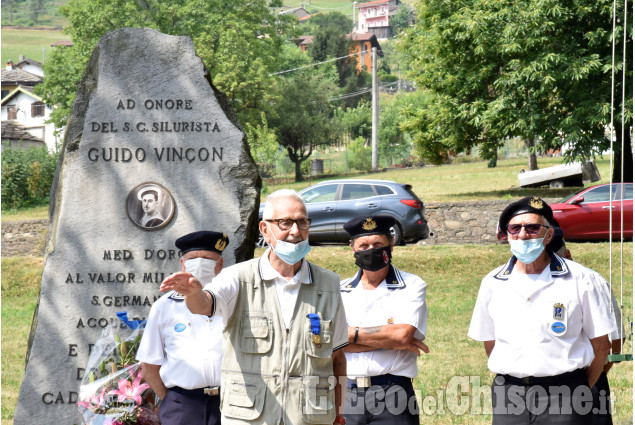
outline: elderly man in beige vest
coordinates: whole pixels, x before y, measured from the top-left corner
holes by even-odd
[[[340,380],[346,378],[346,359],[342,350],[348,343],[346,318],[339,289],[339,276],[303,259],[309,251],[308,236],[310,223],[302,197],[292,190],[279,190],[268,197],[259,227],[269,247],[261,257],[225,269],[205,287],[190,273],[182,272],[171,275],[161,284],[161,291],[175,290],[184,295],[187,307],[195,314],[223,316],[225,324],[221,378],[221,409],[223,425],[236,424],[345,424],[341,415],[342,395]]]

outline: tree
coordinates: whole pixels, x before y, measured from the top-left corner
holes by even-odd
[[[416,137],[419,150],[438,159],[444,156],[443,150],[460,152],[482,143],[488,144],[490,152],[504,136],[522,136],[533,152],[569,144],[567,159],[585,160],[603,151],[607,145],[606,128],[609,123],[610,109],[611,19],[612,1],[576,0],[569,2],[558,0],[526,0],[502,2],[494,0],[466,0],[450,3],[425,0],[418,5],[418,21],[401,39],[400,48],[409,55],[414,78],[428,95],[424,109],[410,116],[410,128],[419,127],[421,133]],[[629,25],[628,34],[627,63],[632,63],[632,29]],[[625,78],[629,87],[625,92],[632,96],[632,78]],[[632,110],[632,97],[627,100],[627,110]],[[631,115],[626,117],[627,126],[632,124]],[[617,84],[615,92],[621,94],[621,85]],[[623,51],[619,44],[615,53]]]
[[[317,72],[313,68],[285,74],[277,83],[277,89],[281,96],[281,101],[275,106],[276,115],[269,120],[276,131],[279,144],[284,147],[291,161],[295,163],[295,181],[304,181],[301,167],[302,162],[309,158],[316,146],[331,143],[334,137],[333,130],[330,124],[332,107],[329,100],[337,89],[331,74],[327,72]]]
[[[403,119],[401,112],[403,108],[409,105],[412,95],[406,93],[402,95],[388,97],[382,102],[381,111],[381,118],[379,122],[378,135],[378,152],[379,158],[387,167],[399,162],[410,155],[412,148],[409,136],[407,132],[402,131],[401,126]]]
[[[350,31],[352,27],[352,21],[340,12],[332,12],[325,14],[319,14],[311,18],[311,20],[313,40],[309,49],[309,53],[314,62],[321,62],[330,59],[346,56],[350,53],[351,40],[347,35]],[[335,61],[338,70],[340,87],[344,87],[351,76],[356,74],[356,62],[353,56],[349,58]]]
[[[45,11],[43,10],[44,6],[44,0],[29,0],[29,10],[30,16],[34,23],[38,24],[39,20],[39,16]]]
[[[277,58],[283,43],[283,36],[293,36],[290,25],[291,17],[274,15],[270,6],[275,6],[278,1],[254,0],[236,0],[229,2],[218,0],[70,0],[60,11],[68,20],[70,25],[64,29],[71,36],[74,46],[57,48],[44,65],[45,81],[35,89],[49,105],[55,105],[56,111],[53,120],[59,126],[65,125],[76,90],[89,57],[98,40],[108,31],[124,27],[149,27],[171,35],[188,35],[193,39],[196,50],[210,72],[211,79],[215,86],[229,98],[242,123],[253,122],[256,126],[260,121],[260,110],[265,110],[274,100],[270,89],[274,81],[273,72],[278,71]]]
[[[395,36],[399,34],[403,30],[409,27],[411,22],[412,10],[410,6],[404,3],[399,8],[397,12],[390,19],[390,24],[392,31],[392,35]]]

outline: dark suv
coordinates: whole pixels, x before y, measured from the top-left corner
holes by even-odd
[[[405,242],[414,242],[429,237],[429,229],[424,216],[425,206],[412,190],[412,186],[385,180],[366,180],[349,179],[325,181],[299,191],[306,204],[309,218],[311,218],[310,237],[310,242],[345,242],[349,241],[349,235],[343,228],[343,224],[355,217],[361,215],[376,215],[380,214],[393,216],[397,222],[393,230],[396,245]],[[261,204],[259,217],[261,218],[265,204]]]

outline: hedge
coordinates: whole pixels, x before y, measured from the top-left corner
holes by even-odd
[[[55,175],[58,153],[49,153],[46,147],[39,147],[22,150],[6,149],[2,152],[2,179],[1,204],[3,209],[17,209],[48,204],[51,187]]]

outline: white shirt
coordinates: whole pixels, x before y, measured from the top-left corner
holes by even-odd
[[[423,340],[425,336],[428,312],[425,299],[426,291],[426,283],[418,276],[401,271],[391,265],[386,279],[375,289],[364,289],[360,283],[361,269],[354,277],[341,282],[341,288],[348,326],[361,327],[382,326],[390,323],[399,324],[409,324],[416,328],[414,337]],[[352,377],[375,376],[387,374],[391,374],[413,378],[417,377],[417,356],[412,352],[388,349],[356,353],[346,352],[347,362],[347,376]]]
[[[495,373],[506,374],[521,378],[528,376],[553,376],[588,366],[595,356],[589,339],[609,334],[615,330],[614,320],[609,313],[609,297],[606,282],[597,273],[574,262],[553,255],[551,264],[538,275],[525,275],[514,270],[515,258],[488,274],[482,281],[467,336],[479,341],[495,340],[495,345],[488,362],[489,369]]]
[[[155,365],[161,365],[160,376],[167,388],[177,386],[187,389],[196,389],[220,385],[220,379],[222,348],[222,331],[224,327],[223,318],[192,314],[186,306],[183,297],[173,291],[159,298],[152,306],[136,358],[139,361]]]
[[[300,288],[302,284],[310,285],[312,281],[309,264],[304,258],[300,268],[296,275],[289,281],[282,277],[273,267],[268,259],[270,249],[269,247],[259,259],[259,268],[261,280],[274,280],[280,309],[285,324],[288,329],[292,318]],[[211,293],[214,299],[213,315],[222,317],[226,323],[231,316],[235,308],[239,287],[238,277],[231,266],[222,270],[220,274],[203,288]],[[346,316],[341,302],[334,319],[333,342],[333,351],[343,347],[348,344],[348,331],[346,323]]]

